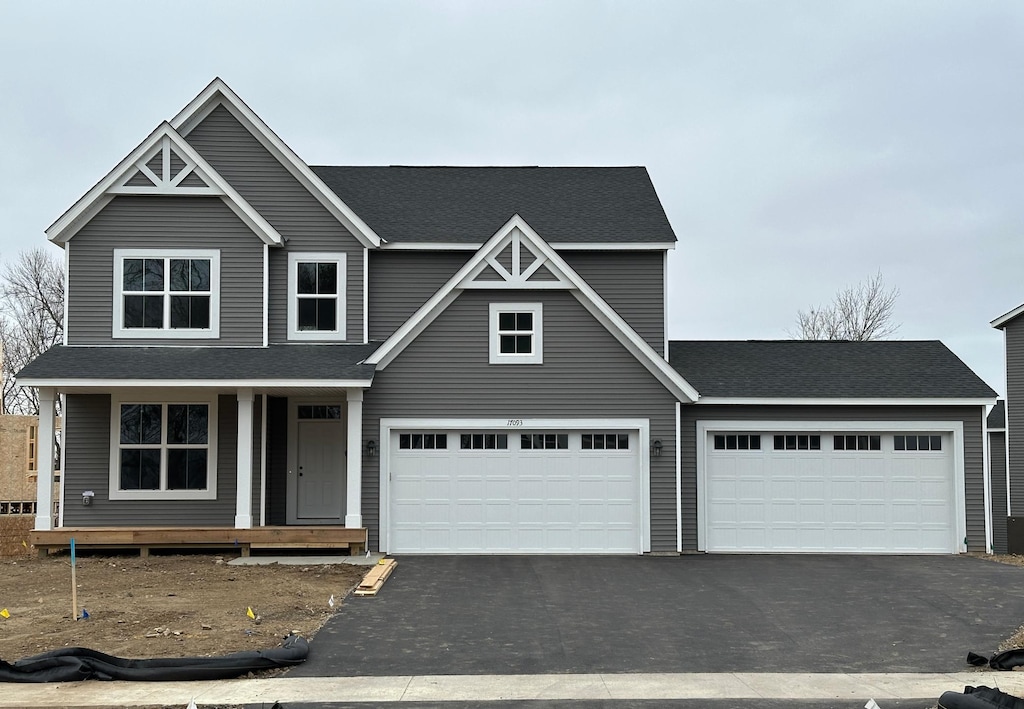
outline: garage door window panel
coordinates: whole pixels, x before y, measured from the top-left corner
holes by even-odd
[[[628,434],[607,433],[584,433],[581,437],[581,446],[583,450],[629,450],[629,438]]]
[[[460,439],[460,448],[463,450],[508,450],[508,438],[507,434],[495,434],[475,433],[473,434],[461,434]]]
[[[918,435],[912,434],[894,435],[894,450],[903,452],[910,451],[942,451],[942,439],[941,435],[931,434],[924,434]]]
[[[715,434],[713,444],[715,450],[761,450],[761,436],[758,434]]]
[[[881,451],[881,436],[876,434],[845,434],[843,435],[835,435],[833,441],[835,451]]]
[[[443,450],[447,449],[447,434],[441,433],[410,433],[399,435],[399,448],[402,450]]]
[[[522,450],[568,450],[568,433],[537,433],[535,434],[522,434],[520,444]]]
[[[778,435],[774,435],[773,445],[774,450],[799,451],[819,451],[821,447],[820,443],[821,439],[820,435],[814,434],[788,434]]]

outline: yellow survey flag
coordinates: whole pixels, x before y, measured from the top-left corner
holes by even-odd
[[[28,546],[25,540],[23,540],[22,542],[22,546],[25,548],[28,548]]]
[[[0,610],[0,617],[7,618],[11,617],[10,616],[8,609],[4,608]]]
[[[249,618],[254,620],[256,616],[254,612],[251,607],[247,607],[247,612],[246,614]]]

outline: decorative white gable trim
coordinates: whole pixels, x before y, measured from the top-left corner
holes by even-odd
[[[185,137],[217,107],[222,105],[341,223],[367,248],[375,248],[381,246],[383,240],[334,193],[284,141],[254,112],[243,101],[219,76],[213,80],[205,89],[171,120],[171,125]]]
[[[570,291],[583,306],[654,376],[681,401],[688,403],[698,401],[699,393],[643,340],[564,260],[517,213],[490,238],[464,266],[365,361],[380,370],[384,369],[442,312],[466,289],[479,288],[508,289],[546,289],[557,288]],[[546,269],[555,280],[534,280],[541,268]],[[511,267],[506,266],[510,260],[501,256],[512,243],[518,245],[512,252]],[[535,259],[523,258],[520,250],[524,248]]]
[[[281,245],[284,239],[271,224],[265,219],[228,184],[199,153],[195,151],[169,123],[163,122],[134,150],[46,230],[47,238],[60,245],[66,244],[81,228],[116,196],[125,194],[173,196],[178,195],[218,195],[233,212],[266,244]],[[190,184],[199,181],[202,185]],[[182,164],[177,165],[174,158]]]

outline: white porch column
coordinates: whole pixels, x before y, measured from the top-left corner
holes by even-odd
[[[349,528],[362,528],[361,507],[361,498],[362,446],[361,442],[362,432],[362,413],[363,389],[347,389],[347,481],[345,526]]]
[[[56,392],[53,388],[43,387],[38,390],[39,408],[39,421],[37,435],[37,484],[35,530],[51,530],[53,526],[52,519],[53,503],[52,494],[53,488],[55,447],[54,434]]]
[[[252,487],[253,465],[252,453],[253,439],[253,410],[254,396],[252,388],[242,388],[237,391],[238,412],[237,431],[237,477],[235,529],[247,529],[252,527]]]

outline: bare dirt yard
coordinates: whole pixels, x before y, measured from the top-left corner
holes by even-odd
[[[1000,563],[1024,567],[1024,556],[1007,554],[975,554],[977,557]],[[1007,650],[1024,647],[1024,625],[1021,625],[1013,634],[1001,643],[997,650],[1000,652]]]
[[[196,554],[154,555],[144,559],[136,555],[78,555],[76,567],[79,615],[84,607],[90,618],[75,620],[72,615],[70,556],[65,553],[40,559],[25,552],[20,558],[0,558],[0,658],[9,662],[65,646],[80,646],[127,658],[203,656],[276,647],[290,631],[310,639],[341,605],[369,567],[344,564],[297,566],[287,565],[229,566],[232,555]],[[257,619],[247,617],[248,607]]]

